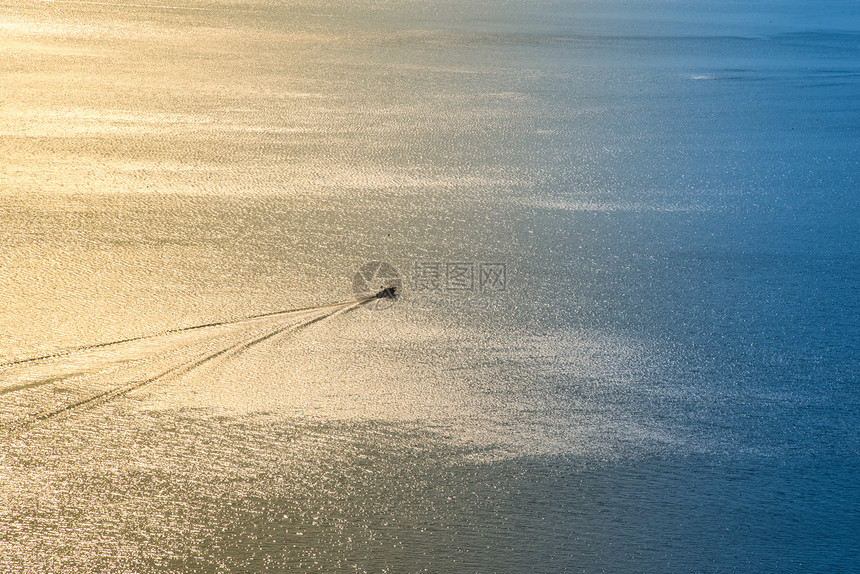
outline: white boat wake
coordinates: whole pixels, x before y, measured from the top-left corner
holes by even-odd
[[[0,364],[0,425],[10,434],[22,433],[43,422],[59,418],[106,403],[153,383],[174,380],[210,362],[235,356],[267,340],[299,331],[313,324],[350,311],[369,302],[368,298],[305,308],[285,310],[173,329],[158,333],[66,349],[48,354],[17,359]]]

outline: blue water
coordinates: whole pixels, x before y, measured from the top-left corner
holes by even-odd
[[[4,34],[0,120],[0,423],[0,569],[25,572],[851,572],[860,570],[860,200],[860,6],[855,2],[390,2],[163,2],[157,3],[25,3],[0,6]],[[402,274],[403,298],[388,309],[347,311],[245,348],[242,343],[317,312],[170,336],[170,329],[351,299],[355,270],[374,260],[388,261]],[[468,289],[421,289],[420,265],[472,265],[478,281]],[[88,399],[209,355],[205,365],[90,405]],[[91,344],[163,333],[126,344],[11,367],[7,362]],[[505,265],[505,290],[480,290],[481,265]]]

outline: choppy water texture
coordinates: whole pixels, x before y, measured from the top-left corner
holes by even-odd
[[[859,566],[858,369],[860,10],[855,2],[505,2],[21,1],[0,7],[0,571],[25,572],[850,572]],[[392,278],[353,276],[368,261],[387,261],[399,271],[401,298],[355,304],[354,287]]]

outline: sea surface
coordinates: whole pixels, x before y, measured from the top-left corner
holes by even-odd
[[[860,4],[854,1],[220,0],[4,1],[0,5],[0,571],[18,573],[317,572],[848,573],[860,569]],[[385,285],[397,285],[398,299],[364,299]]]

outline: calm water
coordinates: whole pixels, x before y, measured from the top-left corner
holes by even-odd
[[[860,569],[860,303],[860,201],[860,9],[856,2],[403,2],[240,1],[22,2],[0,4],[0,568],[15,572],[846,572]],[[352,306],[354,274],[369,261],[386,261],[398,270],[403,295],[396,303]]]

